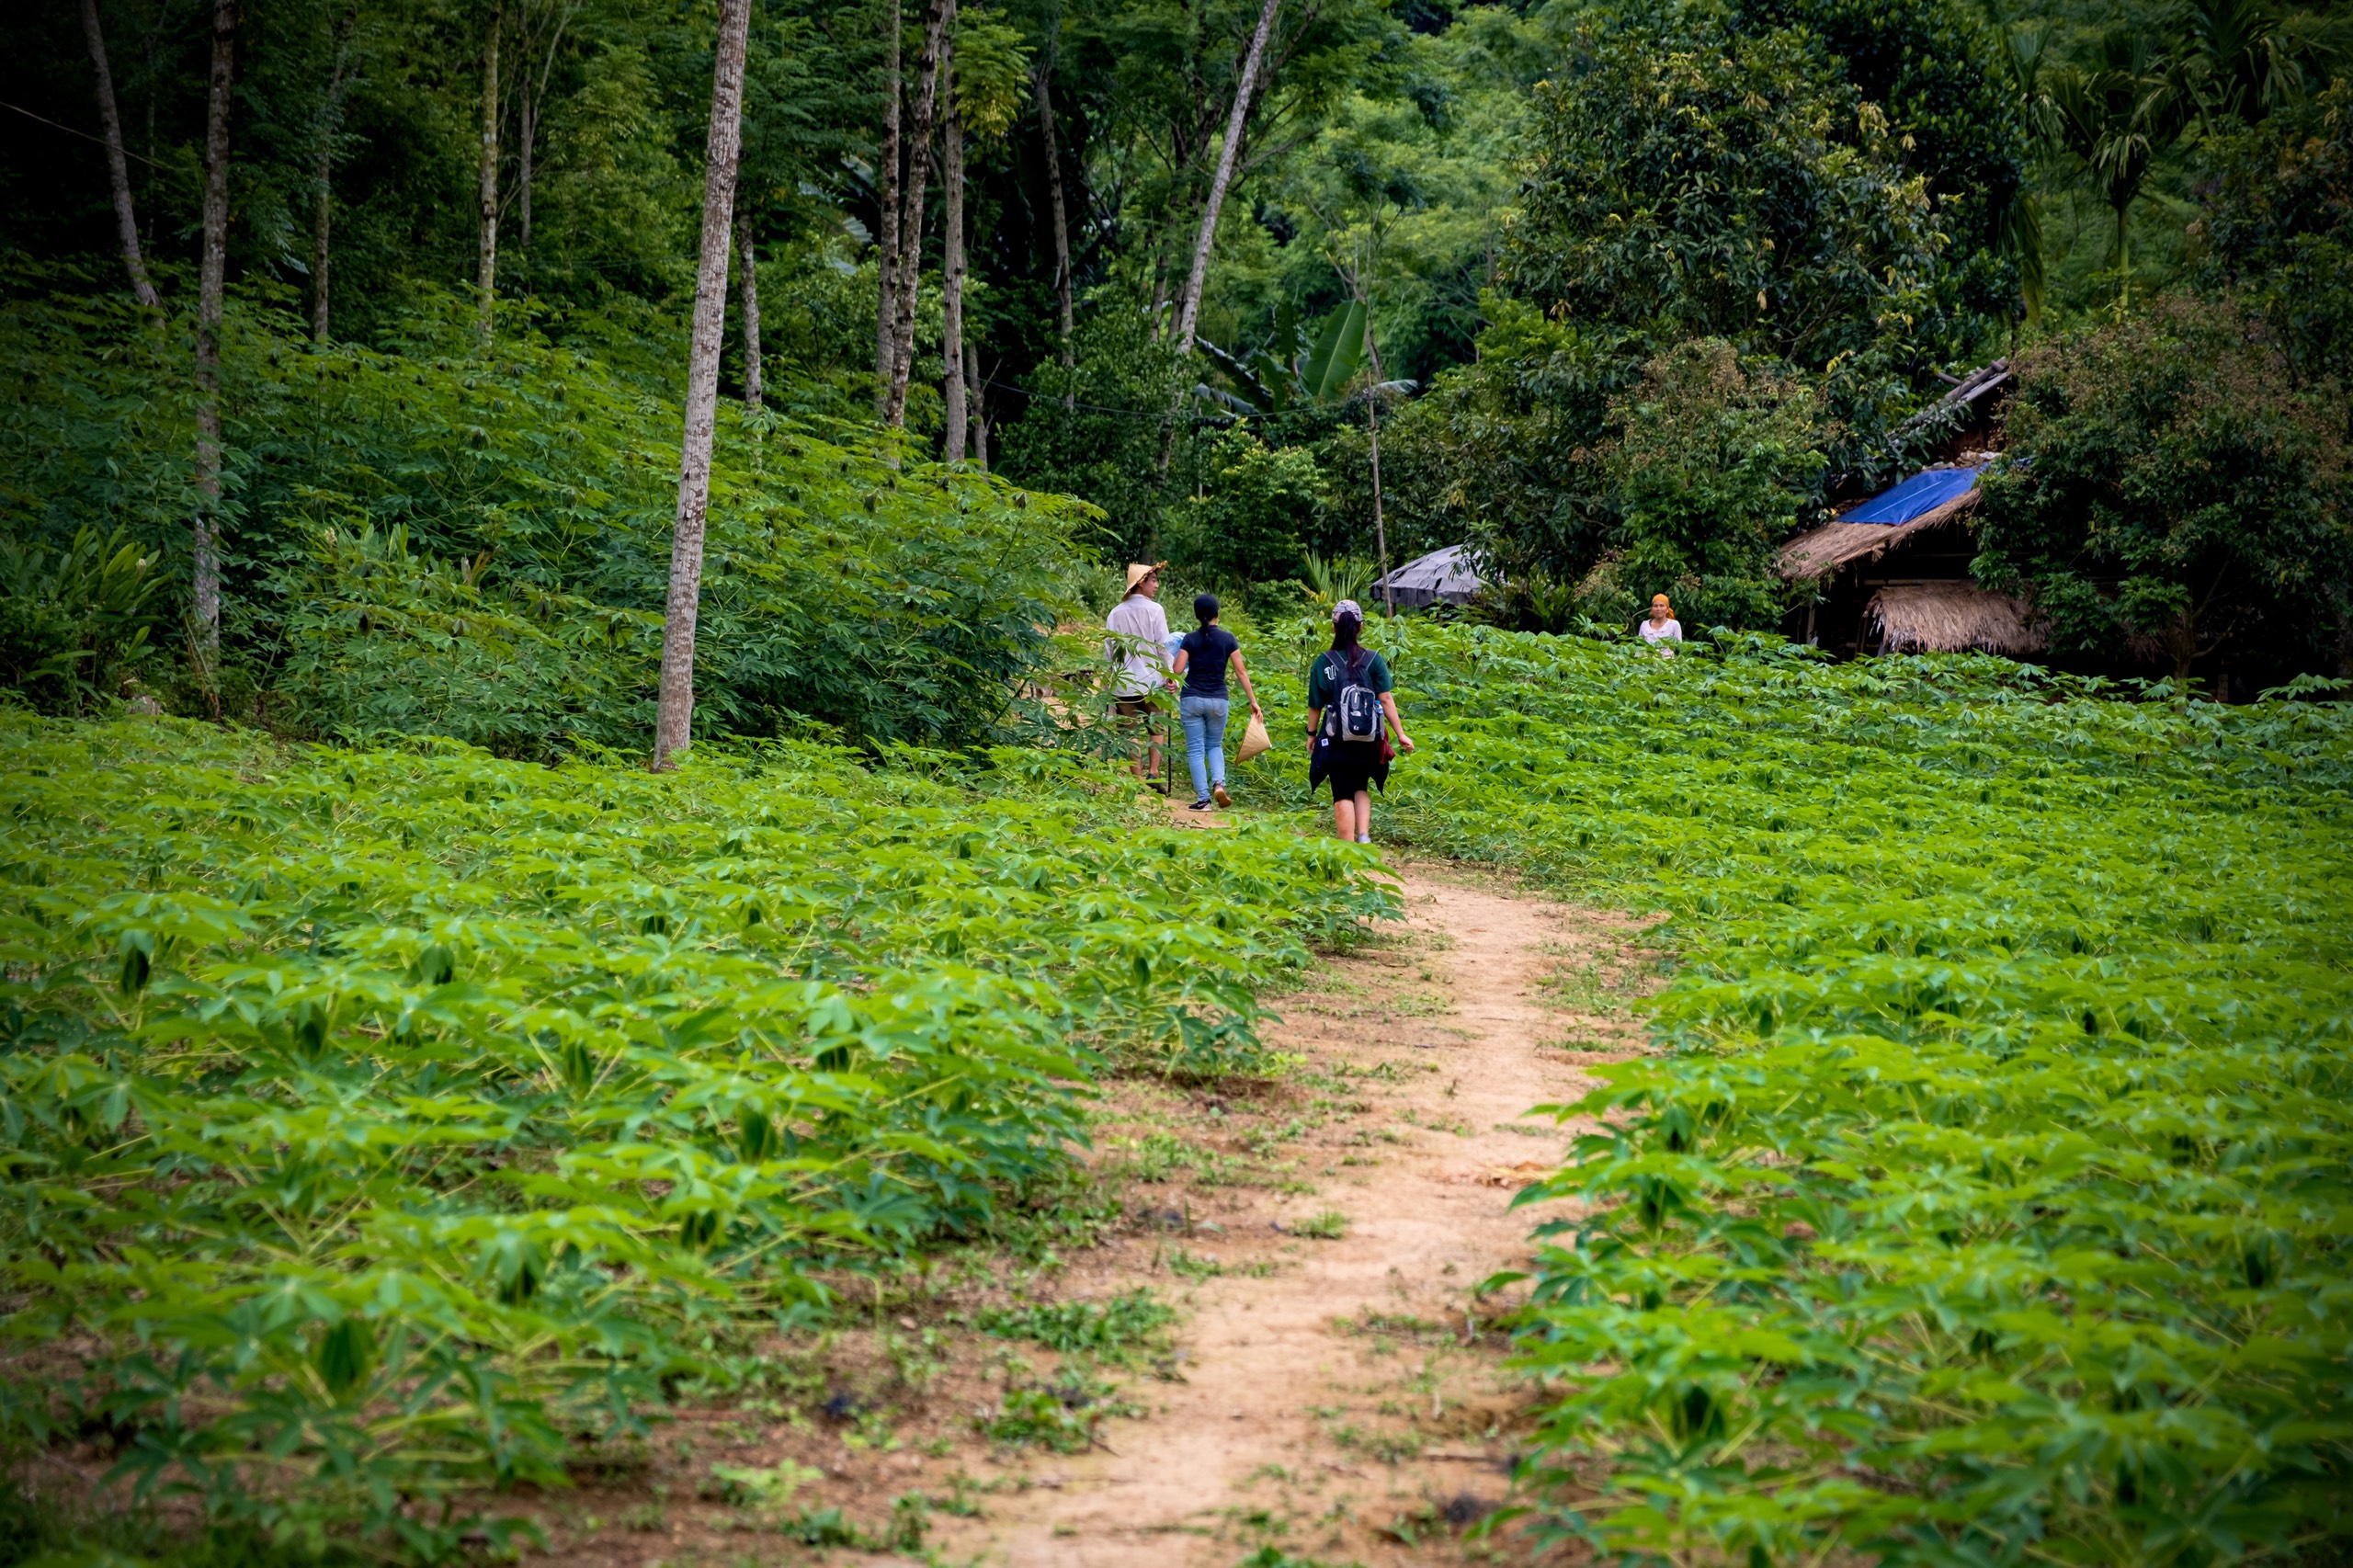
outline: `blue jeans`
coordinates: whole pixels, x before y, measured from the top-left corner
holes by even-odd
[[[1229,699],[1185,694],[1180,699],[1180,716],[1187,742],[1188,760],[1197,800],[1209,798],[1211,784],[1222,785],[1226,780],[1222,740],[1229,718]]]

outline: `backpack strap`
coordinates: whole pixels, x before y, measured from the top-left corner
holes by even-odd
[[[1324,666],[1327,672],[1328,687],[1321,729],[1336,738],[1339,732],[1338,700],[1346,681],[1346,667],[1336,650],[1327,650],[1324,656]]]

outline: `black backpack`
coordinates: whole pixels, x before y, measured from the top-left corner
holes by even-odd
[[[1336,649],[1327,653],[1331,690],[1326,723],[1332,738],[1353,744],[1375,744],[1381,739],[1384,719],[1378,694],[1361,680],[1358,669],[1370,667],[1370,656],[1358,648],[1353,657],[1345,659]]]

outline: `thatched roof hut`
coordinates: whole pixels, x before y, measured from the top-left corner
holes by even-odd
[[[1875,592],[1865,612],[1865,623],[1881,653],[1981,651],[2017,658],[2040,652],[2047,645],[2047,629],[2025,603],[1965,582],[1949,581],[1887,585]]]
[[[1855,562],[1871,562],[1918,541],[1923,535],[1963,520],[1975,507],[1980,493],[1973,488],[1900,524],[1834,521],[1792,539],[1782,547],[1776,561],[1781,576],[1788,581],[1824,577]]]
[[[1982,493],[1974,487],[1981,465],[1947,465],[1924,471],[1782,546],[1776,562],[1785,582],[1812,582],[1814,592],[1790,619],[1790,635],[1838,653],[1984,651],[2019,658],[2046,646],[2046,631],[2027,605],[1979,587],[1969,574],[1977,545],[1969,523]]]

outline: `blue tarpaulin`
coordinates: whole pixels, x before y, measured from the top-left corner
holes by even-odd
[[[1840,523],[1899,525],[1911,522],[1927,512],[1966,494],[1975,483],[1982,466],[1947,469],[1924,472],[1868,500],[1836,517]]]

